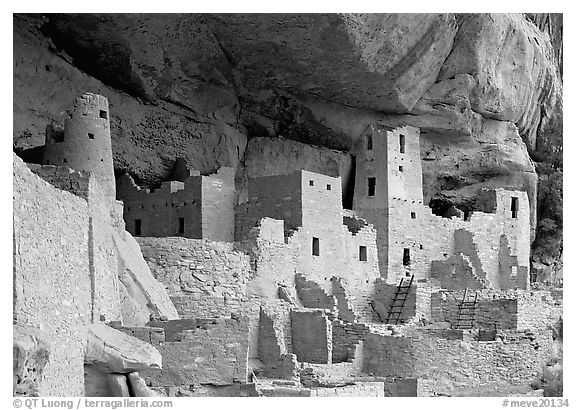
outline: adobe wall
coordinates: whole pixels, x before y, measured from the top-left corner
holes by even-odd
[[[302,225],[302,216],[301,199],[302,187],[301,178],[297,172],[289,175],[274,176],[262,177],[248,180],[248,205],[245,213],[240,213],[241,222],[237,226],[242,229],[236,234],[239,240],[244,238],[244,233],[247,233],[250,228],[254,227],[261,218],[267,217],[279,220],[284,220],[284,224],[286,232]]]
[[[378,258],[377,233],[373,225],[367,224],[354,233],[345,227],[344,242],[347,268],[342,275],[342,281],[344,288],[350,297],[350,301],[358,318],[362,321],[372,322],[375,318],[371,304],[375,289],[375,280],[380,277],[379,261]],[[366,261],[361,261],[359,253],[360,246],[366,247]]]
[[[54,134],[48,126],[47,131],[43,163],[47,165],[60,165],[67,166],[78,171],[93,172],[101,183],[106,196],[114,202],[116,196],[110,130],[110,116],[108,102],[105,97],[90,93],[86,93],[75,99],[73,106],[67,110],[68,116],[65,120],[63,138],[60,142],[53,138]]]
[[[138,372],[152,387],[184,386],[188,387],[194,384],[229,385],[236,383],[246,383],[248,374],[248,318],[239,319],[221,319],[197,325],[189,324],[189,329],[174,334],[156,347],[162,355],[163,368],[159,370],[152,369]]]
[[[330,321],[323,311],[298,311],[292,310],[290,313],[292,332],[292,343],[293,351],[296,355],[299,362],[316,363],[331,363],[332,357],[332,326]]]
[[[14,339],[30,334],[35,335],[50,343],[50,355],[40,387],[40,396],[82,396],[84,392],[84,353],[86,346],[86,327],[91,321],[91,282],[89,258],[88,204],[86,200],[58,189],[34,175],[22,161],[13,155],[13,216],[14,264],[13,268],[14,304]]]
[[[125,174],[118,179],[118,197],[124,201],[124,218],[126,222],[126,228],[133,236],[154,237],[180,236],[201,239],[202,235],[201,196],[201,176],[190,177],[186,182],[174,181],[163,182],[161,188],[153,190],[143,189],[137,186],[129,175]],[[178,218],[184,218],[184,234],[178,234]],[[141,219],[141,235],[136,235],[136,219]]]
[[[347,264],[345,253],[344,233],[346,229],[343,225],[342,193],[340,179],[301,170],[302,220],[302,227],[291,236],[288,243],[295,246],[295,251],[298,256],[298,271],[302,272],[308,278],[317,282],[330,293],[331,289],[330,277],[335,276],[343,276],[348,273],[346,268]],[[312,244],[314,236],[319,239],[319,256],[312,255]]]
[[[206,176],[201,176],[201,184],[202,234],[201,238],[215,241],[234,242],[234,229],[235,213],[234,206],[236,202],[236,195],[234,181],[235,173],[235,169],[230,167],[222,167],[214,174]]]

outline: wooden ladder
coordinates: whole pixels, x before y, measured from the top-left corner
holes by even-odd
[[[405,278],[402,278],[396,290],[390,306],[386,320],[386,324],[397,324],[404,321],[401,320],[401,315],[411,287],[413,281],[414,275],[412,275],[407,285],[404,282]]]
[[[465,289],[462,300],[459,306],[458,316],[457,323],[455,329],[470,329],[474,328],[475,317],[475,313],[477,306],[477,297],[478,295],[477,290],[474,294],[473,299],[470,293],[468,293],[468,289]]]

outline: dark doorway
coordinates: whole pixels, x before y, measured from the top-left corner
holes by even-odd
[[[405,266],[409,266],[410,264],[410,249],[406,248],[404,248],[403,253],[403,265]]]
[[[320,254],[319,243],[319,238],[313,237],[312,240],[312,255],[317,256],[321,255]]]
[[[375,194],[376,180],[377,179],[373,177],[369,177],[368,180],[368,196],[374,196]]]

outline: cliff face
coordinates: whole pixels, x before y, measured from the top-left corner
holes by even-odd
[[[370,122],[420,126],[425,198],[439,213],[450,204],[472,209],[477,190],[483,187],[504,187],[527,190],[531,201],[533,229],[537,227],[535,255],[549,266],[561,255],[561,182],[550,192],[537,191],[537,180],[561,180],[562,124],[562,17],[557,15],[463,15],[441,14],[403,15],[374,14],[370,15],[168,15],[23,15],[14,16],[14,146],[21,149],[42,145],[44,129],[79,92],[90,91],[106,95],[110,102],[116,170],[127,171],[145,183],[154,184],[167,176],[176,157],[186,157],[191,165],[207,173],[221,166],[236,166],[239,186],[249,175],[280,173],[297,166],[349,178],[359,135]],[[545,222],[540,230],[536,209],[555,225]],[[292,143],[290,139],[324,149]],[[551,201],[557,210],[549,212]]]

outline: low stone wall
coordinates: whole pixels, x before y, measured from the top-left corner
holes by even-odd
[[[147,370],[139,373],[153,387],[186,386],[197,384],[228,385],[247,382],[248,342],[248,321],[246,317],[238,319],[220,319],[175,333],[171,339],[159,343],[156,347],[162,356],[163,366],[162,370]],[[188,322],[186,327],[191,327],[192,323]],[[170,326],[172,321],[168,321],[166,326]],[[178,321],[173,321],[175,325],[179,325]]]
[[[487,395],[500,389],[516,386],[529,387],[531,381],[538,376],[544,363],[552,355],[552,343],[551,332],[536,333],[504,331],[499,339],[494,341],[451,340],[424,333],[420,336],[408,337],[369,335],[365,342],[364,372],[370,372],[377,376],[412,378],[417,378],[423,395],[445,394],[452,395],[464,390],[473,389],[485,391]]]
[[[479,328],[493,328],[513,330],[517,329],[518,319],[518,308],[516,296],[511,293],[484,290],[478,292],[477,306],[474,325]],[[450,291],[442,290],[431,295],[431,304],[432,314],[431,318],[433,322],[447,322],[451,327],[457,324],[459,311],[459,307],[462,301],[464,291]],[[473,294],[470,294],[473,300]]]
[[[365,325],[360,323],[346,323],[335,319],[332,323],[332,363],[336,363],[350,361],[354,358],[355,347],[360,341],[364,339],[369,332],[369,328]]]

